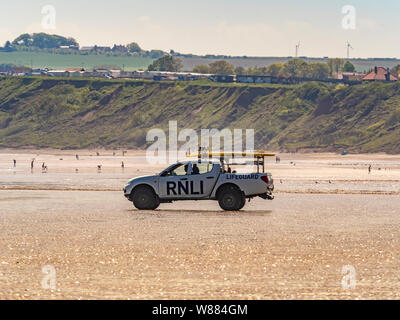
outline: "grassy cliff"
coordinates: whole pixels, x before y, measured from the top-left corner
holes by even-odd
[[[89,148],[93,147],[126,148],[144,147],[146,131],[151,128],[168,128],[168,120],[177,120],[179,128],[230,128],[255,129],[258,147],[284,151],[319,150],[330,151],[377,152],[400,153],[400,83],[390,84],[374,83],[352,86],[311,83],[295,86],[216,84],[205,82],[182,83],[130,81],[115,81],[88,79],[71,80],[48,78],[0,78],[0,147],[11,147]]]

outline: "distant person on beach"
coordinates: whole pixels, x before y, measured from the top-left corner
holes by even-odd
[[[121,167],[123,170],[125,167],[125,165],[123,161],[122,160]]]
[[[370,174],[372,169],[372,165],[369,165],[368,170],[369,175]]]
[[[34,158],[31,162],[31,170],[33,170],[34,166],[34,162],[35,160]]]
[[[13,163],[14,169],[16,166],[16,160],[14,158]]]
[[[76,154],[76,160],[79,160],[79,156],[80,155]]]

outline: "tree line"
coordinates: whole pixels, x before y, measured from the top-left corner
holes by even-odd
[[[220,60],[207,64],[198,65],[193,68],[192,72],[196,73],[207,74],[255,76],[290,77],[303,78],[318,79],[322,80],[330,78],[334,73],[345,72],[356,72],[355,66],[349,61],[339,58],[329,58],[326,63],[319,62],[315,63],[308,63],[301,59],[296,58],[290,60],[285,63],[274,63],[268,66],[258,67],[253,67],[245,68],[240,66],[236,67],[232,64],[225,60]],[[165,55],[152,63],[148,68],[149,71],[167,71],[174,72],[181,71],[183,67],[182,60],[171,55]],[[400,74],[400,64],[391,69],[392,74],[396,75]]]
[[[0,47],[0,51],[5,52],[21,51],[34,52],[47,52],[63,54],[75,54],[86,55],[90,54],[97,55],[113,55],[136,56],[150,57],[150,58],[155,59],[159,58],[167,54],[167,53],[161,50],[143,50],[135,41],[126,45],[119,45],[115,44],[111,47],[94,45],[90,50],[81,50],[78,42],[74,38],[57,35],[52,35],[44,33],[36,33],[30,34],[26,33],[19,36],[12,41],[6,41],[4,47]]]
[[[268,66],[258,67],[253,67],[245,68],[240,66],[236,67],[228,62],[223,60],[214,62],[208,65],[199,65],[194,68],[192,72],[210,74],[235,75],[262,76],[285,77],[313,78],[316,79],[327,79],[335,72],[355,72],[355,67],[351,62],[336,58],[334,59],[329,59],[327,63],[308,63],[301,59],[296,58],[288,61],[285,63],[274,63]]]
[[[260,67],[252,67],[248,68],[240,67],[236,67],[225,60],[220,60],[213,62],[208,65],[203,64],[195,66],[192,71],[193,73],[228,75],[251,75],[281,77],[296,77],[303,78],[326,79],[330,77],[335,72],[355,72],[355,66],[350,62],[337,58],[328,60],[327,63],[308,63],[301,59],[296,58],[288,61],[285,63],[275,63],[268,66]],[[149,71],[167,71],[176,72],[181,70],[183,65],[181,60],[171,55],[166,55],[154,61],[148,68]]]

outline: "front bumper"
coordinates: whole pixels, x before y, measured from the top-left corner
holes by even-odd
[[[124,195],[127,199],[131,201],[131,194],[127,192],[127,188],[125,188],[123,189]]]

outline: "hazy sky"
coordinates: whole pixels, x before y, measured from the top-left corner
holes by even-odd
[[[300,56],[346,56],[346,40],[353,45],[352,57],[400,57],[399,22],[400,0],[335,0],[331,1],[323,0],[200,0],[149,0],[145,1],[127,0],[46,0],[1,0],[0,43],[13,39],[21,33],[44,32],[72,36],[82,45],[102,45],[125,44],[136,41],[145,49],[172,49],[184,53],[206,54],[210,53],[232,55],[265,56],[291,56],[295,54],[295,44],[301,40]],[[42,8],[46,5],[53,5],[56,10],[56,30],[46,30],[42,29]],[[356,28],[348,30],[342,28],[342,8],[346,5],[353,5],[356,10]]]

